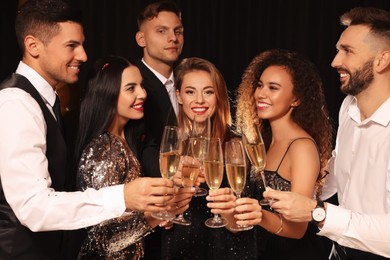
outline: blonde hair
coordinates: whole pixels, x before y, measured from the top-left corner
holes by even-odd
[[[193,57],[184,59],[174,70],[175,80],[175,86],[176,90],[180,91],[184,76],[189,73],[195,71],[204,71],[210,74],[211,79],[214,84],[215,88],[214,88],[216,96],[216,108],[215,112],[211,117],[211,136],[221,138],[221,140],[225,140],[228,130],[232,123],[229,100],[226,83],[220,71],[210,62],[204,59]],[[183,111],[182,105],[179,105],[178,125],[188,130],[190,127],[190,120]]]

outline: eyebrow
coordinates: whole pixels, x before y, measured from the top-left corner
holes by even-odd
[[[356,49],[352,46],[347,44],[339,44],[341,45],[336,45],[336,49]]]
[[[196,89],[196,87],[190,85],[188,86],[183,87],[186,88]],[[207,89],[210,88],[214,89],[214,87],[212,86],[207,86],[203,87],[203,89]]]
[[[282,85],[276,82],[270,81],[272,82],[266,82],[266,84],[271,85],[276,85],[280,87],[282,87]],[[264,84],[264,82],[260,80],[258,81],[258,85],[259,83]]]
[[[134,82],[128,82],[130,83],[126,83],[123,87],[131,86],[135,86],[138,84]]]
[[[82,45],[82,42],[74,40],[70,40],[65,42],[66,45],[70,44],[75,45]]]

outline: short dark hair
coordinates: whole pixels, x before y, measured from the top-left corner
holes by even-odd
[[[371,7],[355,7],[341,16],[340,19],[341,24],[345,26],[356,25],[365,25],[369,27],[373,35],[382,38],[384,38],[386,42],[390,45],[390,12],[382,9]]]
[[[81,12],[70,5],[66,2],[61,0],[28,0],[19,9],[16,17],[15,26],[16,36],[20,48],[24,53],[24,38],[28,35],[32,35],[40,40],[46,45],[52,37],[58,33],[59,27],[58,23],[70,21],[81,24]]]
[[[146,6],[143,10],[138,16],[137,21],[138,26],[139,30],[141,26],[146,20],[150,20],[158,16],[159,13],[163,11],[175,13],[181,20],[181,12],[180,10],[174,2],[170,1],[158,1],[160,2],[155,2],[150,4]]]

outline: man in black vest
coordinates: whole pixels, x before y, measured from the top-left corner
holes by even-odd
[[[77,82],[80,64],[86,61],[87,57],[83,47],[84,36],[79,14],[64,2],[49,0],[29,0],[22,6],[17,15],[15,27],[18,41],[23,54],[23,58],[14,74],[0,85],[0,182],[0,259],[63,259],[67,249],[63,247],[63,230],[73,230],[83,228],[125,214],[126,209],[155,212],[171,208],[165,204],[174,194],[173,182],[162,178],[139,178],[128,184],[108,187],[98,190],[88,189],[84,192],[66,192],[65,181],[68,173],[67,167],[66,145],[60,123],[61,116],[56,109],[56,87],[60,83],[71,84]]]

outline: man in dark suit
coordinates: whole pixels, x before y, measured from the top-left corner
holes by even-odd
[[[139,30],[136,34],[136,40],[138,45],[143,48],[143,58],[136,62],[141,72],[144,81],[144,85],[148,95],[144,108],[145,114],[144,119],[145,137],[141,154],[141,162],[144,175],[150,177],[160,177],[161,175],[159,168],[159,148],[164,127],[167,125],[175,125],[178,108],[174,86],[173,69],[174,64],[178,60],[181,53],[184,42],[183,31],[183,27],[181,19],[181,13],[177,6],[172,2],[163,2],[150,3],[139,15],[137,21]],[[145,255],[145,259],[160,259],[161,238],[160,230],[155,230],[157,231],[146,238]]]

